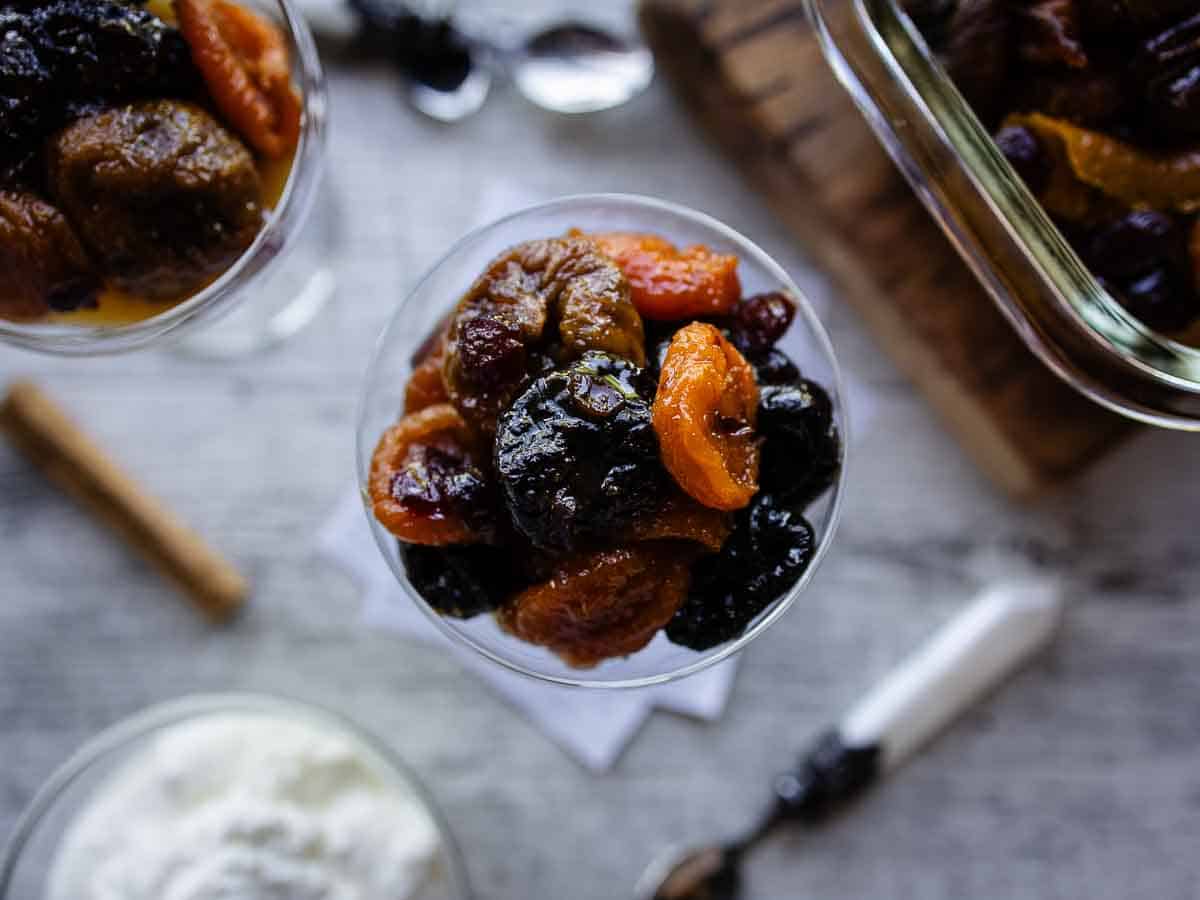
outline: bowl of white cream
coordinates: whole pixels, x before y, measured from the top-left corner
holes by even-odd
[[[104,732],[82,748],[39,790],[0,856],[0,900],[469,900],[471,894],[459,853],[444,820],[419,780],[388,748],[336,714],[294,700],[241,694],[194,696],[152,708]]]

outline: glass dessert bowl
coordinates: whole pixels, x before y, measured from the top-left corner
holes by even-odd
[[[122,0],[39,0],[0,4],[0,12],[22,77],[6,80],[3,90],[5,131],[0,152],[0,340],[45,352],[83,356],[131,350],[224,314],[253,287],[261,295],[281,267],[311,262],[288,257],[317,193],[324,147],[326,91],[311,33],[287,0],[152,0],[144,5]]]
[[[165,896],[356,896],[408,900],[470,900],[471,892],[461,855],[445,820],[419,778],[388,748],[339,715],[300,701],[255,694],[194,695],[147,709],[93,737],[47,780],[19,820],[0,854],[1,900],[86,900],[91,897],[159,898]]]
[[[1065,42],[1051,47],[1061,13],[1082,8],[1072,2],[1047,5],[1036,54],[1022,51],[1025,62],[1043,75],[1016,70],[1013,85],[1031,90],[1017,107],[1003,104],[1008,95],[983,79],[993,48],[1011,46],[990,33],[977,46],[987,52],[963,57],[979,79],[955,83],[902,5],[922,19],[953,11],[955,3],[884,0],[804,0],[827,59],[914,190],[1028,347],[1057,375],[1094,401],[1137,421],[1182,430],[1200,430],[1200,357],[1195,331],[1163,301],[1166,277],[1155,265],[1117,274],[1091,258],[1098,243],[1115,241],[1123,253],[1136,243],[1147,245],[1161,222],[1120,224],[1119,217],[1164,208],[1158,197],[1143,192],[1147,185],[1167,185],[1165,173],[1178,163],[1180,143],[1172,151],[1113,121],[1080,129],[1075,120],[1109,101],[1112,72],[1139,79],[1144,54],[1156,66],[1153,91],[1188,82],[1188,41],[1168,34],[1160,47],[1152,34],[1122,36],[1120,47],[1141,42],[1145,54],[1118,49],[1118,57],[1090,70]],[[1050,181],[1044,185],[1022,146],[1024,135],[1007,135],[997,144],[995,115],[1026,113],[1008,124],[1024,125],[1054,157]],[[1116,226],[1109,235],[1060,227],[1073,213],[1064,200],[1096,199],[1106,201],[1089,210],[1111,212],[1107,224]],[[1108,15],[1133,10],[1182,19],[1195,13],[1186,2],[1158,4],[1094,4]],[[1181,226],[1193,210],[1190,201],[1170,211]],[[1046,60],[1057,55],[1058,76],[1045,78]],[[1066,161],[1074,169],[1071,180],[1084,183],[1065,190]],[[940,45],[947,22],[941,21],[929,33]],[[1180,184],[1190,191],[1194,157]],[[1088,13],[1086,29],[1106,27]],[[962,4],[985,13],[989,3]],[[1178,66],[1179,79],[1160,78]],[[1123,159],[1133,166],[1100,164]],[[981,113],[974,111],[963,94],[970,96]]]
[[[511,215],[462,239],[399,305],[380,340],[367,376],[358,425],[357,462],[366,510],[377,544],[405,592],[442,631],[498,664],[532,677],[575,686],[637,687],[690,675],[738,651],[776,622],[806,588],[831,540],[838,516],[846,426],[838,366],[823,327],[786,272],[749,240],[701,213],[646,197],[598,195],[565,198]]]

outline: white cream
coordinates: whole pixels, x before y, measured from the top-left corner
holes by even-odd
[[[261,713],[211,715],[166,729],[99,786],[61,841],[50,876],[47,900],[407,900],[430,879],[438,846],[438,833],[419,799],[389,778],[367,748],[346,736],[313,724]]]

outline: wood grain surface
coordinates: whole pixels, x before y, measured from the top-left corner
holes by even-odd
[[[578,121],[546,117],[503,90],[476,119],[447,130],[409,114],[390,71],[327,51],[333,90],[332,195],[342,234],[332,251],[342,292],[318,324],[276,354],[214,367],[159,351],[112,359],[61,361],[0,348],[0,381],[26,375],[44,384],[117,460],[252,578],[254,595],[232,626],[212,628],[177,599],[155,574],[5,446],[0,454],[0,841],[43,779],[89,735],[152,702],[199,690],[255,689],[282,692],[330,704],[380,735],[426,776],[464,847],[481,900],[623,900],[643,862],[663,843],[698,841],[743,827],[764,800],[770,775],[979,587],[1004,573],[1030,566],[1062,575],[1075,602],[1055,649],[847,816],[819,835],[781,835],[752,860],[749,900],[1079,900],[1177,899],[1200,895],[1195,849],[1200,839],[1200,555],[1194,533],[1200,501],[1200,457],[1194,437],[1140,433],[1056,498],[1030,509],[1013,507],[983,479],[790,234],[692,124],[664,84],[624,110]],[[357,586],[312,553],[314,535],[352,479],[353,415],[366,356],[397,298],[473,223],[484,194],[514,184],[541,197],[591,190],[640,191],[693,205],[751,235],[828,308],[832,339],[851,377],[875,399],[875,416],[853,445],[843,527],[809,594],[745,655],[730,710],[716,725],[657,715],[608,776],[591,777],[444,653],[362,627]],[[580,4],[578,13],[629,25],[629,5]],[[547,16],[549,6],[530,3],[530,17]]]
[[[645,30],[671,80],[709,134],[722,145],[779,216],[838,282],[842,299],[854,307],[888,353],[924,393],[971,456],[1001,486],[1020,497],[1039,494],[1076,474],[1127,435],[1127,423],[1081,397],[1042,366],[1026,349],[917,200],[827,66],[799,0],[643,0],[640,13]]]

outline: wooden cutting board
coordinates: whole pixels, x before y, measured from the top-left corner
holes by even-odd
[[[1079,472],[1132,431],[1130,422],[1090,402],[1058,379],[1027,350],[913,194],[827,66],[798,0],[641,0],[641,22],[660,66],[709,132],[725,148],[779,216],[831,274],[843,299],[853,305],[898,365],[924,393],[969,454],[995,482],[1019,497],[1032,498]]]

